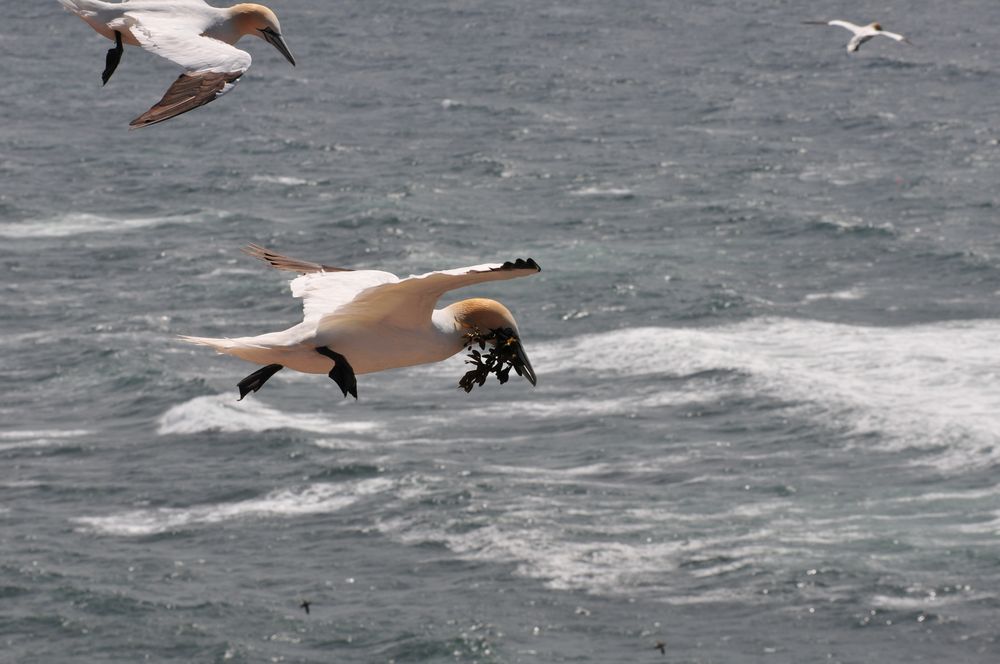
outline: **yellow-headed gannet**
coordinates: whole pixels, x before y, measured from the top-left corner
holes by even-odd
[[[885,31],[877,21],[864,26],[860,26],[843,20],[831,20],[829,21],[809,21],[803,23],[814,25],[826,25],[842,27],[852,32],[853,36],[848,43],[846,48],[848,53],[852,53],[858,50],[860,46],[873,38],[877,36],[884,36],[900,42],[910,44],[909,40],[902,35],[896,33]]]
[[[251,391],[256,392],[275,373],[285,367],[305,373],[328,374],[344,392],[357,398],[356,375],[443,360],[478,342],[482,348],[487,342],[499,351],[501,346],[511,365],[496,374],[504,383],[511,367],[535,385],[537,379],[521,344],[517,324],[511,312],[498,301],[479,298],[463,300],[437,310],[436,303],[445,292],[479,283],[529,276],[541,271],[535,260],[529,259],[436,271],[401,279],[388,272],[373,270],[351,270],[293,259],[252,244],[243,251],[277,268],[302,274],[291,282],[292,296],[303,299],[304,321],[286,330],[249,337],[215,339],[185,336],[180,338],[264,366],[238,383],[241,399]]]
[[[98,0],[58,0],[66,9],[78,15],[96,31],[116,44],[107,54],[102,80],[106,84],[120,62],[125,44],[137,46],[181,65],[185,70],[167,91],[160,101],[130,123],[130,128],[139,128],[164,121],[208,103],[229,91],[251,65],[251,55],[232,46],[245,35],[257,36],[271,44],[294,66],[295,61],[283,39],[278,19],[270,9],[259,4],[241,3],[228,8],[215,8],[200,0],[127,0],[115,3]]]

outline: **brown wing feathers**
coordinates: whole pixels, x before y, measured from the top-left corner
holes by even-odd
[[[343,272],[352,270],[325,265],[317,263],[299,260],[282,255],[255,244],[250,244],[242,249],[244,253],[267,263],[277,269],[301,273],[326,272]]]
[[[209,103],[223,93],[226,86],[235,83],[245,72],[199,72],[181,74],[165,93],[160,101],[130,123],[130,128],[140,128],[164,121]]]

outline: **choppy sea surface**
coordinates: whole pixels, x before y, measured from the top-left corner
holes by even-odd
[[[996,663],[1000,657],[1000,159],[1000,5],[982,2],[706,2],[272,0],[298,68],[260,40],[243,41],[255,64],[230,96],[166,124],[130,133],[126,123],[154,102],[178,72],[170,63],[130,48],[107,88],[99,84],[108,43],[54,2],[8,3],[0,54],[5,89],[0,130],[0,662],[669,662],[676,663],[929,662]],[[226,336],[284,329],[301,315],[285,278],[239,253],[247,241],[322,263],[409,273],[531,256],[544,268],[537,276],[451,294],[495,296],[514,310],[539,379],[459,391],[462,359],[360,377],[360,400],[345,400],[328,378],[281,372],[259,393],[238,403],[235,385],[253,366],[177,342],[176,335]],[[881,24],[911,37],[913,47],[878,38],[849,58],[846,31],[799,24],[829,17]]]

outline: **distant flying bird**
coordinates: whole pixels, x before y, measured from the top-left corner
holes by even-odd
[[[303,600],[300,604],[300,608],[304,610],[307,615],[310,614],[310,608],[311,604],[312,603],[307,600]]]
[[[659,640],[654,644],[654,648],[660,651],[664,656],[666,653],[666,646],[665,642]]]
[[[860,46],[873,38],[877,36],[884,36],[900,42],[910,44],[909,40],[903,36],[903,35],[883,30],[880,24],[876,22],[863,26],[861,26],[842,20],[832,20],[830,21],[808,21],[803,23],[813,25],[825,25],[842,27],[852,32],[853,36],[847,45],[847,52],[852,53],[858,50]]]
[[[179,338],[264,366],[239,382],[240,400],[250,392],[256,392],[275,373],[285,367],[305,373],[326,374],[347,394],[357,397],[356,375],[444,360],[466,348],[472,339],[496,329],[507,331],[501,340],[510,356],[515,358],[520,372],[535,386],[537,379],[521,344],[517,324],[511,312],[498,301],[480,298],[462,300],[441,309],[433,308],[445,292],[479,283],[529,276],[541,271],[532,259],[430,272],[401,279],[391,273],[374,270],[349,270],[290,258],[251,244],[244,251],[278,269],[302,274],[291,282],[292,296],[303,299],[304,321],[286,330],[250,337],[220,339],[183,336]]]
[[[251,55],[232,46],[244,36],[253,35],[271,43],[294,67],[295,61],[282,36],[278,19],[270,9],[259,4],[241,3],[228,8],[215,8],[200,0],[131,0],[115,3],[98,0],[58,0],[66,9],[76,14],[101,35],[115,42],[115,47],[108,51],[102,78],[105,85],[119,64],[126,44],[140,47],[182,66],[186,70],[170,87],[160,101],[130,123],[130,128],[139,128],[161,122],[206,104],[230,91],[251,65]]]

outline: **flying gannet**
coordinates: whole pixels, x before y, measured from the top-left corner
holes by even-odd
[[[264,366],[237,383],[241,398],[255,391],[284,366],[303,373],[326,374],[335,381],[345,395],[357,396],[356,375],[444,360],[477,341],[504,346],[518,372],[535,385],[537,379],[521,344],[517,324],[511,312],[498,301],[480,298],[462,300],[441,309],[433,308],[445,292],[479,283],[529,276],[541,271],[533,258],[430,272],[401,279],[388,272],[373,270],[350,270],[289,258],[251,243],[244,252],[277,268],[302,274],[291,282],[292,296],[303,299],[304,321],[286,330],[252,337],[224,338],[179,337],[185,341],[214,348],[217,352],[234,356]],[[499,336],[486,333],[502,331]]]
[[[233,46],[244,35],[253,35],[271,43],[294,67],[295,61],[283,39],[278,19],[270,9],[259,4],[241,3],[228,8],[215,8],[200,0],[127,0],[115,3],[98,0],[58,0],[64,7],[77,15],[103,36],[116,43],[108,52],[102,78],[105,85],[119,64],[126,44],[137,46],[181,65],[185,70],[166,92],[160,101],[130,123],[130,128],[140,128],[164,121],[208,103],[229,91],[251,65],[251,55]]]
[[[860,26],[843,20],[831,20],[829,21],[808,21],[803,23],[813,25],[825,25],[842,27],[852,32],[853,36],[848,43],[846,48],[848,53],[852,53],[858,50],[860,46],[873,38],[877,36],[884,36],[900,42],[910,44],[909,40],[902,35],[896,33],[885,31],[877,21],[864,26]]]

